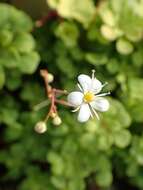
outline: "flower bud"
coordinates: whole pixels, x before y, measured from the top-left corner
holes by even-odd
[[[48,73],[48,81],[49,83],[53,82],[54,78],[54,76],[50,73]]]
[[[53,118],[55,118],[57,115],[57,113],[53,112],[49,115]]]
[[[54,117],[52,123],[57,126],[61,124],[62,122],[61,118],[59,116],[55,116],[57,117]]]
[[[41,121],[37,122],[37,124],[35,126],[35,131],[40,134],[44,133],[45,131],[46,133],[47,128],[46,123],[42,121]]]

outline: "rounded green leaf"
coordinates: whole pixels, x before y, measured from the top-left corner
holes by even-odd
[[[0,3],[0,29],[1,27],[4,28],[9,29],[13,31],[31,31],[33,26],[32,21],[28,15],[22,11],[17,9],[14,7],[10,5],[2,3]]]
[[[117,132],[114,137],[114,139],[116,146],[118,146],[120,148],[124,148],[130,144],[131,140],[131,135],[129,131],[125,130],[120,130],[122,131]]]
[[[18,66],[19,69],[22,73],[31,74],[37,69],[40,59],[39,54],[38,56],[37,52],[33,52],[35,51],[25,54],[22,55],[21,58],[20,62]]]
[[[131,44],[128,40],[121,38],[118,40],[117,40],[116,44],[116,48],[119,53],[126,55],[131,54],[133,52],[134,48],[132,44],[132,42]]]
[[[19,63],[20,57],[20,56],[16,49],[11,47],[7,49],[1,49],[0,52],[0,65],[3,65],[4,67],[11,68],[16,68]]]
[[[117,28],[113,27],[103,24],[100,29],[102,35],[106,40],[113,41],[117,39],[117,36],[118,38],[121,34],[122,36],[122,31],[121,31]]]
[[[8,30],[3,30],[1,31],[0,32],[0,44],[5,47],[6,46],[10,45],[10,44],[12,41],[13,37],[13,33]]]
[[[48,5],[52,8],[54,9],[57,8],[59,1],[60,0],[47,0]]]
[[[19,70],[13,69],[6,72],[6,84],[5,84],[8,89],[11,90],[15,90],[19,87],[20,87],[22,81],[21,78],[21,72],[20,74]]]
[[[107,63],[108,61],[108,59],[106,55],[105,54],[101,54],[100,52],[100,54],[94,53],[86,53],[85,55],[85,59],[90,63],[94,65],[103,65]]]
[[[0,88],[1,90],[4,85],[5,81],[5,73],[3,67],[0,66]]]
[[[77,26],[72,22],[64,22],[60,24],[59,25],[55,33],[57,34],[55,35],[62,39],[65,44],[66,45],[70,47],[74,46],[78,43],[77,42],[79,36],[79,32]]]
[[[102,171],[104,172],[100,171],[102,172],[97,173],[96,178],[96,182],[99,186],[103,187],[107,187],[111,185],[113,179],[111,171]]]
[[[25,33],[20,33],[16,34],[12,44],[14,47],[15,48],[20,52],[22,53],[26,53],[31,51],[33,50],[35,46],[35,42],[31,34]]]
[[[105,3],[101,3],[99,11],[100,16],[105,24],[109,25],[110,26],[115,26],[116,22],[116,17],[111,9],[109,9],[108,4],[107,2],[103,2]]]
[[[95,7],[93,1],[91,0],[78,1],[74,0],[61,0],[57,1],[53,0],[50,0],[50,3],[48,0],[49,5],[52,7],[56,8],[59,14],[60,15],[65,18],[71,19],[75,19],[80,22],[86,27],[88,26],[95,12]]]
[[[115,131],[124,128],[129,127],[131,123],[131,118],[124,105],[119,101],[112,98],[112,100],[110,97],[109,101],[110,105],[110,108],[107,113],[106,111],[104,114],[103,120],[105,120],[107,126],[108,125],[110,129],[111,127],[113,131]]]

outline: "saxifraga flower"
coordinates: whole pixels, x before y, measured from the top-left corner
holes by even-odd
[[[70,93],[68,96],[68,103],[76,109],[72,111],[74,112],[79,111],[78,116],[78,118],[77,118],[79,122],[84,122],[88,121],[89,118],[94,116],[95,115],[99,120],[99,116],[97,112],[97,111],[104,112],[108,110],[109,108],[109,103],[107,99],[106,99],[102,97],[111,93],[107,92],[109,93],[104,93],[98,94],[100,93],[102,89],[107,83],[103,84],[95,77],[95,72],[93,69],[92,76],[92,77],[89,76],[84,74],[80,74],[78,77],[78,85],[79,91],[75,91]]]

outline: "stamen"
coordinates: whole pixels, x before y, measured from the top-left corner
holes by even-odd
[[[93,119],[94,117],[92,114],[93,111],[93,114],[97,117],[98,121],[100,119],[98,114],[90,104],[89,105],[89,106],[91,110],[91,112],[92,110],[91,115]]]
[[[102,86],[102,88],[106,86],[108,83],[109,82],[105,82]]]
[[[104,93],[96,95],[96,97],[101,97],[106,96],[112,94],[109,92],[105,93]]]
[[[73,112],[77,112],[80,108],[80,106],[75,109],[71,111]]]
[[[88,105],[90,109],[90,114],[93,119],[94,117],[92,113],[92,107],[89,103]]]
[[[95,70],[93,68],[92,73],[92,81],[95,77]]]
[[[93,112],[97,118],[99,121],[100,119],[98,113],[96,112],[92,106],[91,107]]]
[[[93,68],[92,73],[92,81],[95,77],[95,70]]]
[[[83,92],[83,90],[80,84],[78,82],[77,84],[78,88]]]

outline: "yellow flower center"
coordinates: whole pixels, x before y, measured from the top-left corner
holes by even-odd
[[[94,96],[95,97],[93,93],[92,92],[88,92],[84,94],[84,101],[88,103],[94,100]]]

